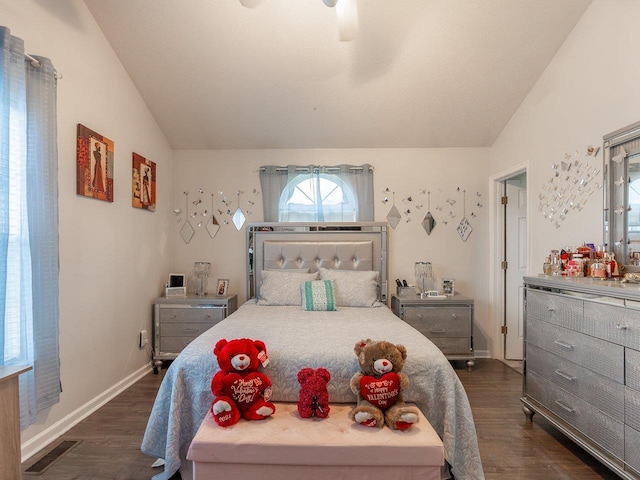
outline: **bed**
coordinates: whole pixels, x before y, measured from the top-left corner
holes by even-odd
[[[301,367],[326,367],[331,373],[329,395],[332,403],[355,403],[355,398],[349,387],[349,380],[359,367],[352,347],[362,338],[382,339],[405,345],[409,354],[404,369],[412,380],[404,400],[417,404],[443,441],[447,463],[456,480],[479,480],[484,478],[473,418],[465,391],[450,363],[433,343],[393,314],[386,306],[387,284],[387,224],[367,223],[363,224],[320,225],[296,224],[252,224],[247,227],[249,300],[234,313],[190,343],[173,362],[166,373],[154,403],[142,444],[142,452],[165,460],[164,471],[155,476],[153,480],[167,480],[180,469],[183,480],[189,479],[189,462],[185,460],[188,448],[212,402],[210,382],[218,367],[212,349],[218,339],[246,337],[263,340],[267,346],[270,362],[265,371],[273,382],[273,402],[296,402],[298,395],[297,373]],[[337,311],[306,311],[290,297],[296,292],[300,295],[300,280],[316,274],[331,277],[338,306]],[[448,468],[443,470],[443,478],[448,478]]]

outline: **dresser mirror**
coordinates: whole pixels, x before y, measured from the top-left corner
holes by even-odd
[[[615,253],[616,260],[624,267],[624,271],[631,272],[640,272],[640,121],[603,136],[604,160],[606,176],[604,222],[604,237],[609,249]]]

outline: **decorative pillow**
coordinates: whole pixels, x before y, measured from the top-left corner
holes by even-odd
[[[334,280],[334,290],[337,306],[354,307],[366,307],[379,306],[382,304],[378,300],[378,282],[379,272],[375,271],[364,271],[342,270],[320,268],[320,278],[323,280]]]
[[[312,311],[335,311],[336,309],[334,290],[334,282],[331,280],[317,280],[304,282],[301,286],[302,306],[303,310]]]
[[[318,279],[318,272],[311,273],[262,270],[261,275],[262,284],[260,288],[258,304],[263,305],[283,306],[290,305],[301,306],[301,292],[300,285],[305,282]]]

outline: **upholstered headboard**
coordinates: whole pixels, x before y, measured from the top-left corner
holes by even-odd
[[[247,228],[248,273],[247,278],[247,298],[259,297],[261,271],[267,269],[306,270],[313,273],[321,267],[336,269],[366,271],[371,270],[378,271],[380,281],[379,300],[386,304],[388,287],[387,230],[387,223],[365,223],[314,224],[294,223],[259,223],[249,224]]]

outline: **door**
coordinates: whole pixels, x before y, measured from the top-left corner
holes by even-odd
[[[505,360],[522,360],[523,354],[523,327],[524,323],[523,312],[523,278],[526,274],[527,268],[527,217],[526,172],[517,176],[504,181],[505,192],[507,199],[505,207],[505,253],[506,267],[504,275],[504,315],[505,313],[504,324],[506,328],[505,339]]]

